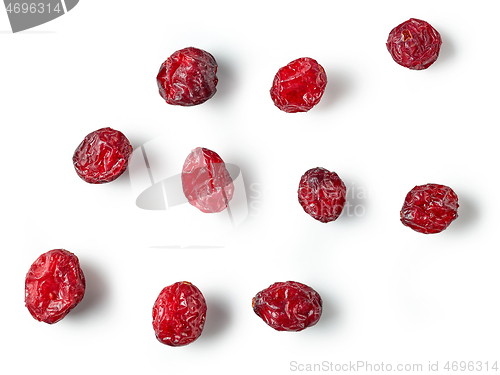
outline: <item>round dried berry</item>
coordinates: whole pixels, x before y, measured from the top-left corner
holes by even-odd
[[[169,104],[184,106],[193,106],[203,103],[215,95],[218,81],[216,74],[217,72],[217,62],[211,54],[203,50],[191,47],[188,47],[173,53],[162,65],[157,76],[157,83],[161,97]]]
[[[108,127],[97,130],[87,135],[74,152],[73,159],[73,163],[78,176],[88,183],[97,184],[110,182],[114,180],[124,173],[128,165],[129,159],[132,153],[133,149],[125,135],[119,131],[112,129]]]
[[[232,179],[225,166],[224,162],[218,154],[208,149],[199,147],[195,149],[189,154],[184,163],[181,176],[183,191],[190,204],[196,207],[201,211],[205,213],[214,213],[223,211],[228,205],[233,196],[234,188]]]
[[[84,297],[85,289],[85,280],[84,275],[80,267],[78,257],[67,250],[59,249],[55,249],[43,254],[32,264],[26,276],[25,285],[25,304],[31,314],[36,320],[50,324],[56,323],[65,317],[73,308],[77,306]]]
[[[307,58],[300,58],[279,69],[274,78],[273,84],[270,91],[271,97],[275,105],[281,110],[288,113],[306,112],[318,104],[325,90],[327,82],[327,77],[323,68],[315,59]]]
[[[178,282],[164,288],[159,295],[154,305],[152,314],[153,318],[153,326],[157,339],[162,343],[171,346],[181,346],[189,344],[196,340],[202,333],[205,323],[207,307],[204,297],[199,289],[191,283],[185,281],[183,282]]]
[[[438,57],[442,42],[440,34],[427,22],[417,19],[412,18],[394,28],[390,33],[386,44],[387,48],[395,62],[407,68],[415,70],[421,70],[426,69],[435,62]]]
[[[336,220],[341,215],[346,199],[346,188],[343,182],[335,172],[330,172],[323,168],[314,168],[307,171],[301,178],[298,191],[298,200],[305,212],[318,221],[325,223]]]
[[[256,294],[252,301],[252,306],[256,314],[260,317],[271,327],[279,331],[300,331],[306,328],[314,325],[319,321],[322,311],[322,300],[319,294],[309,286],[293,281],[278,282],[263,290]]]
[[[406,196],[400,215],[401,222],[405,225],[418,232],[426,234],[439,233],[448,227],[452,221],[459,217],[457,212],[459,205],[457,196],[451,188],[443,185],[433,184],[428,184],[420,186],[415,186]]]

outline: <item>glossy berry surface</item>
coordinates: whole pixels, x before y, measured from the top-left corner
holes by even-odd
[[[224,162],[218,154],[208,149],[199,147],[195,149],[189,154],[184,163],[181,176],[183,191],[190,204],[196,207],[201,211],[205,213],[215,213],[223,211],[228,205],[233,196],[234,188],[232,178],[227,170]]]
[[[308,327],[315,325],[320,319],[322,312],[322,300],[319,294],[309,286],[293,281],[278,282],[263,290],[256,294],[252,301],[252,306],[255,313],[267,324],[274,329],[280,331],[300,331]]]
[[[321,65],[314,59],[305,57],[293,61],[278,70],[276,74],[270,91],[271,97],[275,105],[281,110],[288,113],[307,112],[320,102],[326,87],[327,81],[327,77],[325,71]]]
[[[437,60],[442,42],[440,35],[428,22],[412,18],[395,27],[390,33],[386,45],[388,50],[395,62],[407,68],[415,70],[421,70],[426,69]]]
[[[124,173],[128,165],[133,149],[128,139],[121,132],[108,127],[97,130],[87,135],[74,152],[73,159],[74,167],[79,177],[88,183],[97,184],[107,183],[117,179],[120,175]]]
[[[214,57],[209,53],[203,50],[192,47],[188,47],[173,53],[162,65],[157,76],[157,83],[161,97],[169,104],[173,105],[188,106],[200,105],[215,95],[218,79],[216,75],[217,71],[217,63]]]
[[[335,172],[330,172],[323,168],[314,168],[309,170],[301,177],[298,190],[298,200],[305,212],[318,221],[325,223],[336,220],[341,215],[346,199],[346,188],[343,182]]]
[[[156,337],[162,343],[171,346],[183,346],[191,343],[197,339],[202,333],[205,323],[207,307],[204,297],[199,289],[191,283],[185,281],[183,282],[177,282],[164,288],[159,295],[154,305],[152,314],[153,318],[153,326]]]
[[[448,227],[458,216],[458,197],[451,188],[443,185],[435,184],[425,184],[427,185],[416,186],[407,194],[400,215],[401,222],[405,225],[418,232],[428,234],[439,233]]]
[[[25,283],[25,304],[31,314],[36,320],[50,324],[56,323],[65,317],[73,308],[77,306],[84,297],[85,289],[85,277],[80,267],[78,257],[67,250],[59,249],[55,249],[43,254],[32,264],[26,276]]]

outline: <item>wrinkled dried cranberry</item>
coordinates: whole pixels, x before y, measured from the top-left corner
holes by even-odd
[[[307,171],[301,178],[298,191],[298,200],[305,212],[315,219],[325,223],[336,220],[341,215],[346,199],[346,188],[343,182],[335,172],[330,172],[323,168],[314,168]]]
[[[124,173],[128,165],[129,159],[132,153],[133,149],[128,140],[121,132],[108,127],[97,130],[87,135],[74,152],[73,159],[73,163],[78,176],[88,183],[97,184],[110,182],[114,180]]]
[[[306,328],[314,325],[319,321],[322,311],[322,300],[319,294],[309,286],[293,281],[278,282],[263,290],[256,294],[252,301],[252,306],[256,314],[266,322],[269,326],[279,331],[300,331]]]
[[[184,163],[181,176],[183,191],[190,204],[196,207],[204,213],[213,213],[220,212],[226,208],[233,195],[234,189],[232,179],[225,166],[224,162],[217,153],[208,149],[199,147],[195,149],[189,154]]]
[[[188,47],[173,53],[162,65],[157,76],[157,83],[161,97],[169,104],[184,106],[193,106],[203,103],[215,95],[218,81],[216,74],[217,72],[217,62],[211,54],[203,50],[191,47]]]
[[[324,92],[327,82],[327,77],[323,68],[315,59],[307,58],[300,58],[291,62],[278,70],[277,74],[275,75],[272,87],[270,91],[271,97],[275,105],[281,110],[288,113],[306,112],[319,103]]]
[[[85,280],[84,275],[80,267],[78,257],[67,250],[59,249],[55,249],[43,254],[32,264],[26,276],[25,283],[25,304],[31,314],[36,320],[50,324],[56,323],[65,317],[83,299],[85,291]]]
[[[451,188],[443,185],[435,184],[425,184],[427,185],[416,186],[407,194],[400,215],[401,222],[407,226],[418,232],[426,234],[439,233],[448,227],[452,221],[458,217],[457,211],[459,206],[458,201],[458,197]]]
[[[207,307],[204,297],[199,289],[191,283],[185,281],[183,282],[177,282],[164,288],[160,293],[154,305],[152,313],[153,319],[153,326],[157,339],[162,343],[171,346],[181,346],[189,344],[196,340],[202,333],[205,323]]]
[[[386,44],[387,48],[395,62],[410,69],[417,70],[421,70],[426,69],[435,62],[438,57],[442,42],[440,34],[427,22],[417,19],[412,18],[394,28],[390,33]]]

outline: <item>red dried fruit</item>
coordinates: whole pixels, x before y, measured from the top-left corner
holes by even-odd
[[[217,62],[211,54],[203,50],[191,47],[188,47],[173,53],[162,65],[157,76],[157,83],[161,97],[169,104],[184,106],[193,106],[203,103],[215,95],[218,81],[216,74],[217,72]]]
[[[185,161],[181,175],[183,191],[190,204],[196,207],[204,213],[214,213],[223,211],[227,206],[233,196],[234,188],[231,176],[227,170],[224,162],[218,154],[208,149],[199,147],[193,150],[188,156]]]
[[[288,113],[306,112],[319,103],[324,92],[327,82],[327,77],[323,68],[315,59],[307,58],[300,58],[291,62],[278,70],[277,74],[275,75],[272,87],[270,91],[271,97],[275,105],[281,110]]]
[[[189,344],[196,340],[202,333],[206,317],[207,306],[204,297],[199,289],[191,283],[185,281],[183,282],[177,282],[164,288],[160,293],[154,305],[152,314],[153,318],[153,326],[157,339],[162,343],[171,346],[181,346]]]
[[[112,129],[108,127],[97,130],[87,135],[74,152],[73,159],[73,163],[78,176],[88,183],[97,184],[110,182],[114,180],[124,173],[128,165],[129,159],[132,153],[133,149],[125,135],[119,131]]]
[[[320,319],[322,311],[322,300],[319,294],[309,286],[293,281],[278,282],[263,290],[256,294],[252,301],[252,306],[256,314],[261,318],[271,327],[279,331],[300,331],[308,327],[315,325]]]
[[[55,249],[41,255],[31,266],[26,276],[25,285],[25,304],[31,314],[36,320],[51,324],[58,322],[66,316],[83,299],[85,291],[85,280],[84,275],[80,267],[78,257],[67,250],[59,249]]]
[[[341,215],[346,199],[346,188],[343,182],[335,172],[330,172],[323,168],[314,168],[307,171],[301,178],[298,191],[298,200],[305,212],[315,219],[325,223],[336,220]]]
[[[390,33],[386,44],[387,48],[395,62],[407,68],[415,70],[421,70],[426,69],[435,62],[438,57],[442,42],[440,34],[427,22],[417,19],[412,18],[394,28]]]
[[[451,188],[443,185],[433,184],[425,184],[427,185],[416,186],[407,194],[400,214],[401,222],[405,225],[418,232],[426,234],[439,233],[448,227],[452,221],[458,217],[457,211],[459,206],[458,201],[458,197]]]

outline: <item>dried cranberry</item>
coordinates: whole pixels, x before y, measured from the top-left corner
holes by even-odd
[[[252,301],[252,306],[256,314],[261,318],[271,327],[279,331],[300,331],[306,328],[314,325],[319,321],[322,311],[322,300],[319,294],[309,286],[293,281],[278,282],[263,290],[256,294]]]
[[[387,48],[395,62],[410,69],[417,70],[421,70],[426,69],[435,62],[438,57],[442,42],[440,34],[427,22],[417,19],[412,18],[394,28],[390,33],[386,44]]]
[[[184,193],[190,204],[196,207],[204,213],[214,213],[223,211],[227,206],[233,195],[234,189],[232,179],[225,166],[224,162],[217,153],[208,149],[199,147],[195,149],[189,154],[184,163],[181,178]]]
[[[164,288],[160,293],[154,305],[152,314],[153,318],[153,326],[157,339],[162,343],[171,346],[181,346],[189,344],[196,340],[202,333],[205,323],[207,307],[204,297],[199,289],[191,283],[185,281],[183,282],[178,282]]]
[[[55,249],[43,254],[32,264],[26,276],[25,285],[25,304],[31,314],[36,320],[51,324],[58,322],[62,319],[83,299],[85,291],[85,280],[84,275],[80,267],[78,257],[67,250],[59,249]]]
[[[451,188],[443,185],[433,184],[425,184],[427,185],[416,186],[407,194],[400,214],[401,222],[416,231],[424,234],[439,233],[448,227],[452,221],[459,217],[457,212],[459,205],[457,196]]]
[[[271,97],[275,105],[281,110],[288,113],[306,112],[318,104],[325,90],[327,82],[327,77],[323,68],[315,59],[307,58],[300,58],[291,62],[278,70],[277,74],[275,75],[272,87],[270,91]]]
[[[88,183],[98,184],[110,182],[114,180],[124,173],[128,165],[129,159],[132,153],[133,149],[128,140],[121,132],[108,127],[97,130],[87,135],[74,152],[73,159],[73,163],[78,176]]]
[[[330,172],[323,168],[314,168],[307,171],[301,178],[298,191],[298,200],[305,212],[315,219],[325,223],[336,220],[341,215],[346,199],[346,188],[343,182],[335,172]]]
[[[217,72],[217,62],[211,54],[203,50],[191,47],[188,47],[173,53],[162,65],[157,76],[157,83],[161,97],[169,104],[184,106],[193,106],[203,103],[215,95],[218,81],[216,74]]]

